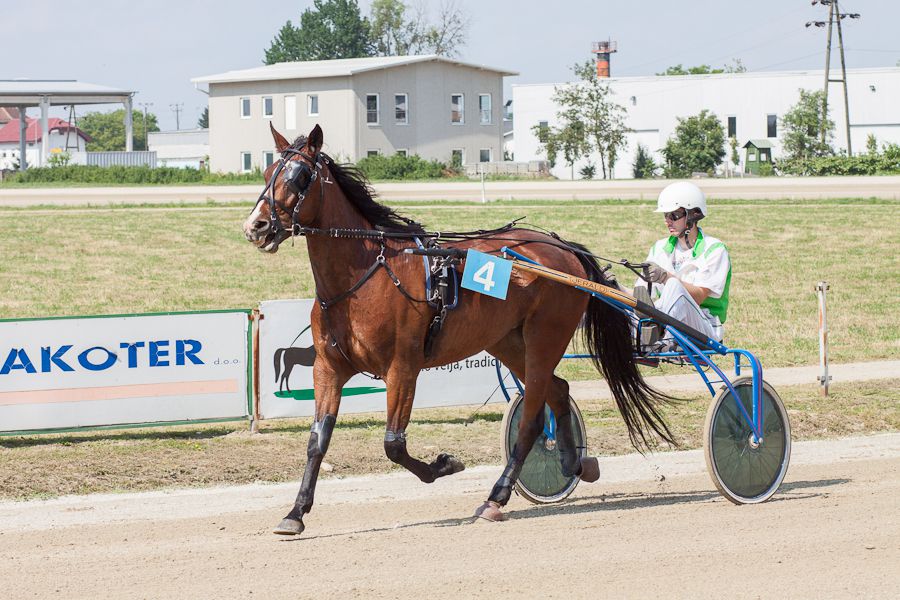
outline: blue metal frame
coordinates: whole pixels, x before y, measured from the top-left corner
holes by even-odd
[[[677,327],[670,324],[665,326],[681,349],[680,351],[649,353],[643,357],[670,360],[687,360],[695,369],[703,380],[712,397],[717,394],[712,384],[723,383],[731,393],[742,417],[753,433],[753,443],[763,442],[764,413],[762,402],[762,366],[753,354],[746,350],[727,347],[723,344],[711,339],[703,340],[704,344],[712,350],[701,350],[692,338],[679,331]],[[734,370],[736,378],[741,375],[742,359],[746,359],[752,375],[752,414],[747,413],[731,381],[725,374],[710,358],[715,355],[730,355],[734,355]],[[639,319],[632,307],[581,286],[571,286],[605,302],[631,318],[639,331],[643,323],[653,319]],[[500,252],[513,256],[515,259],[537,265],[541,264],[508,248],[504,247]],[[500,362],[496,362],[498,380],[507,402],[511,400],[502,376]],[[556,434],[551,410],[551,424],[545,424],[545,434],[552,439]],[[524,388],[514,374],[510,373],[519,392],[524,395]],[[567,354],[562,358],[594,358],[586,354]],[[713,370],[720,379],[710,380],[704,368]]]

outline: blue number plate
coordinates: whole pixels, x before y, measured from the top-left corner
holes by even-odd
[[[487,295],[501,299],[506,299],[512,266],[511,261],[470,249],[467,253],[462,282],[462,287]]]

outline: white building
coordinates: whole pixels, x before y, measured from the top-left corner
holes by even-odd
[[[384,57],[282,63],[191,79],[197,85],[209,85],[210,161],[211,171],[243,172],[265,167],[275,159],[270,123],[289,139],[309,132],[317,122],[323,127],[325,151],[337,159],[353,161],[372,154],[418,154],[424,158],[468,163],[502,160],[503,77],[518,74],[510,71],[429,55]]]
[[[152,132],[148,132],[148,150],[156,153],[158,166],[164,167],[189,168],[199,169],[205,167],[209,159],[209,129],[194,129],[192,130],[179,130]]]
[[[694,116],[706,108],[721,119],[727,135],[736,137],[742,162],[744,156],[743,145],[750,140],[770,140],[775,159],[781,154],[781,118],[799,99],[798,89],[820,90],[824,82],[824,70],[813,71],[757,72],[707,75],[626,77],[607,79],[614,99],[627,110],[626,125],[633,130],[628,136],[628,144],[616,163],[615,178],[631,178],[636,145],[641,144],[656,155],[657,163],[663,162],[659,151],[674,132],[678,117]],[[900,68],[872,68],[847,70],[851,127],[851,138],[854,155],[865,151],[868,134],[875,135],[879,143],[900,143]],[[555,126],[557,109],[552,100],[555,87],[566,84],[513,85],[515,161],[527,161],[546,158],[539,150],[540,143],[531,128],[543,122]],[[834,148],[846,149],[846,135],[843,90],[840,84],[831,83],[829,94],[829,116],[835,123]],[[558,160],[552,174],[565,179],[570,179],[570,168]],[[579,177],[578,170],[588,162],[587,158],[575,164],[575,178]],[[599,161],[595,158],[590,161],[596,165],[599,178]],[[726,141],[726,162],[731,154]]]

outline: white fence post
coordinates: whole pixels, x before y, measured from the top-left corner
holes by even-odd
[[[828,282],[823,281],[819,281],[815,287],[818,297],[819,337],[819,343],[820,365],[823,373],[816,379],[821,383],[820,391],[822,395],[827,396],[831,377],[828,373],[828,349],[827,340],[828,334],[826,314],[826,292],[829,288]]]

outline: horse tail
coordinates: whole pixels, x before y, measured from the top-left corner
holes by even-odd
[[[609,386],[619,411],[625,422],[631,442],[638,449],[649,446],[647,437],[651,430],[671,445],[678,446],[659,409],[661,405],[672,403],[675,399],[652,388],[643,378],[635,362],[630,319],[626,313],[592,294],[584,318],[583,337],[585,345],[598,371],[602,373]],[[581,251],[576,253],[590,280],[599,283],[608,285],[608,281],[596,261],[582,245],[570,242],[565,243]]]
[[[274,357],[275,379],[278,382],[281,369],[281,358],[286,349],[284,348],[280,348],[275,351]]]

